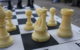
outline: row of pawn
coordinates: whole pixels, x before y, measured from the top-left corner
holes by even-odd
[[[48,30],[48,29],[47,25],[50,26],[51,27],[55,27],[57,24],[57,22],[56,22],[54,17],[56,13],[56,9],[54,8],[50,8],[50,12],[49,10],[50,14],[50,18],[48,22],[47,23],[46,25],[46,23],[47,9],[45,8],[38,8],[37,7],[36,12],[38,15],[39,16],[37,21],[33,24],[31,20],[31,16],[32,12],[31,10],[27,10],[26,13],[26,14],[28,18],[28,19],[24,28],[26,30],[31,31],[29,30],[34,30],[32,34],[32,39],[35,41],[40,42],[44,42],[49,40],[50,39],[50,35],[47,30]],[[72,35],[71,22],[71,17],[74,11],[73,9],[66,8],[62,8],[64,9],[60,9],[62,10],[60,11],[62,16],[62,21],[57,32],[59,37],[65,38],[69,38],[72,37],[73,33]],[[54,32],[53,31],[53,33],[54,33]]]
[[[32,39],[37,42],[45,42],[49,40],[51,38],[50,35],[47,30],[48,30],[47,24],[49,26],[56,26],[57,24],[57,23],[54,19],[54,17],[56,10],[55,8],[51,8],[50,11],[51,16],[49,21],[48,21],[46,26],[46,21],[47,9],[45,8],[37,8],[36,11],[38,15],[39,16],[37,21],[33,24],[31,20],[32,12],[33,11],[29,10],[25,11],[25,13],[27,17],[27,21],[24,27],[24,30],[28,30],[29,31],[34,30],[32,34]],[[8,31],[11,31],[16,30],[16,26],[13,25],[11,21],[12,16],[12,12],[9,10],[8,9],[5,13],[5,11],[0,5],[0,48],[4,48],[9,46],[13,44],[13,40],[9,34]],[[73,9],[63,8],[62,10],[61,8],[62,20],[62,21],[58,30],[58,36],[65,38],[67,38],[72,37],[71,22],[71,17],[69,17],[73,14],[74,10]]]

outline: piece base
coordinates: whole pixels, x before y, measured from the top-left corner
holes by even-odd
[[[26,26],[25,24],[24,30],[30,31],[33,30],[33,26]]]
[[[71,34],[64,34],[66,35],[58,33],[58,36],[62,38],[72,38],[73,35]]]
[[[16,26],[11,26],[13,27],[6,27],[7,31],[13,31],[17,29]]]
[[[1,43],[0,41],[0,48],[6,48],[12,45],[13,43],[13,39],[10,37],[8,41],[5,41]]]
[[[50,34],[46,33],[47,35],[44,35],[44,36],[42,35],[42,36],[38,35],[38,33],[34,32],[32,33],[32,40],[36,42],[45,42],[48,41],[50,39]],[[36,35],[37,34],[37,35]]]
[[[57,24],[57,22],[53,23],[54,22],[48,22],[47,25],[50,26],[56,26]]]

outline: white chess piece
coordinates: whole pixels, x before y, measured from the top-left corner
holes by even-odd
[[[29,31],[33,30],[33,24],[31,20],[32,12],[31,10],[27,10],[25,13],[27,17],[27,21],[24,27],[24,29]]]
[[[38,15],[39,18],[40,16],[40,14],[41,8],[37,8],[36,11],[36,12]]]
[[[65,8],[61,9],[62,18],[62,22],[58,30],[58,36],[65,38],[67,38],[72,37],[72,33],[71,24],[71,17],[74,11],[73,9],[72,9]]]
[[[5,13],[2,7],[0,5],[0,48],[4,48],[8,47],[13,44],[13,40],[7,31],[5,25],[6,27],[5,18]]]
[[[35,27],[36,25],[40,25],[41,23],[41,19],[42,21],[41,16],[41,8],[37,8],[36,11],[38,15],[38,19],[34,24],[33,26]]]
[[[7,31],[12,31],[16,30],[16,26],[14,25],[13,24],[11,20],[12,18],[12,11],[8,10],[6,12],[6,17],[7,21],[6,19],[7,23],[6,21],[6,27]]]
[[[3,6],[0,2],[0,6],[3,7]]]
[[[41,22],[40,26],[36,25],[34,29],[34,32],[32,34],[32,39],[37,42],[45,42],[49,40],[50,39],[50,35],[47,31],[46,26],[46,15],[47,9],[42,9],[41,15],[42,13],[41,18],[42,19]]]
[[[49,21],[47,23],[48,26],[56,26],[57,24],[57,23],[54,18],[55,12],[56,14],[56,9],[54,8],[50,8],[50,12],[51,16]]]

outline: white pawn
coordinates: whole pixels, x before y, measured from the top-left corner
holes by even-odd
[[[29,31],[33,30],[33,24],[31,20],[32,12],[31,10],[27,10],[25,13],[27,17],[27,21],[24,27],[24,29]]]
[[[8,10],[4,13],[6,13],[6,17],[7,21],[6,19],[7,23],[6,21],[6,27],[7,31],[12,31],[16,30],[16,26],[14,25],[13,24],[11,20],[12,18],[12,11]]]
[[[5,17],[5,13],[2,7],[0,5],[0,48],[4,48],[8,47],[13,44],[13,40],[9,34],[6,29],[6,25],[4,24],[6,24],[5,19],[6,15]]]
[[[57,23],[54,18],[55,12],[56,14],[56,9],[54,8],[50,8],[50,12],[51,16],[49,21],[47,23],[48,26],[56,26],[57,24]]]
[[[36,25],[34,28],[34,32],[32,34],[32,39],[37,42],[45,42],[49,40],[50,39],[50,35],[47,31],[46,26],[46,15],[47,9],[42,9],[41,12],[42,16],[41,14],[41,20],[42,18],[41,23],[40,25]]]
[[[72,37],[72,33],[71,24],[71,17],[74,11],[73,9],[72,9],[65,8],[61,9],[62,18],[62,22],[58,30],[58,35],[59,37],[68,38]]]

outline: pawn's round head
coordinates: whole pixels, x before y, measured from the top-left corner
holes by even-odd
[[[31,16],[32,15],[32,11],[30,10],[28,10],[24,13],[28,16]]]
[[[61,8],[61,14],[65,16],[71,16],[74,12],[74,10],[72,9],[67,8],[63,8],[62,10]]]
[[[53,14],[57,11],[56,10],[55,8],[50,8],[50,13]]]
[[[4,13],[6,13],[6,18],[12,18],[12,11],[10,10],[8,10]]]

